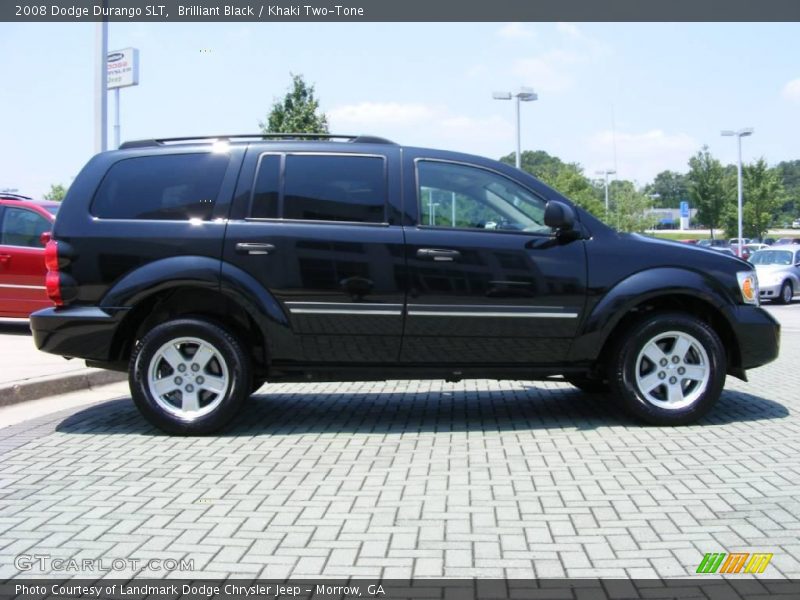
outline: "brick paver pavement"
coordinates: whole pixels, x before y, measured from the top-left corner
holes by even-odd
[[[126,397],[69,413],[55,414],[0,430],[0,578],[20,574],[13,560],[22,553],[81,559],[193,559],[194,571],[173,571],[170,576],[363,577],[677,577],[693,573],[705,552],[771,552],[775,555],[765,575],[800,578],[800,369],[800,327],[785,327],[781,359],[752,373],[748,385],[730,378],[718,407],[700,425],[678,428],[645,427],[624,417],[608,398],[587,396],[565,384],[475,381],[454,384],[420,381],[349,384],[270,385],[263,388],[235,424],[222,435],[197,438],[167,437],[148,427]],[[152,569],[141,574],[164,576]]]

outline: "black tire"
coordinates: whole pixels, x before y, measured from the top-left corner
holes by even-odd
[[[194,318],[181,318],[158,325],[145,335],[136,346],[129,363],[129,383],[133,399],[138,409],[149,422],[165,432],[183,435],[201,435],[218,431],[234,417],[250,393],[251,371],[250,362],[239,341],[224,328],[212,322]],[[163,381],[169,385],[181,376],[186,389],[194,392],[198,415],[192,415],[190,410],[183,410],[184,393],[180,386],[158,398],[153,394],[149,377],[152,373],[156,379],[154,386]],[[195,352],[200,352],[200,346],[191,342],[176,344],[180,339],[201,341],[206,352],[211,352],[211,358],[194,373],[192,347],[196,346]],[[182,360],[186,360],[181,372],[173,371],[162,350],[170,346],[175,349]],[[203,389],[201,383],[208,385],[212,381],[217,381],[222,392],[217,393]],[[205,381],[200,381],[200,376],[205,376]]]
[[[638,419],[654,425],[671,426],[692,423],[706,414],[718,400],[724,386],[726,375],[726,357],[724,347],[718,335],[709,325],[692,315],[681,313],[656,313],[633,325],[614,347],[610,356],[609,381],[612,392],[625,408]],[[667,361],[666,365],[651,363],[645,351],[645,346],[657,339],[657,351],[662,350]],[[687,368],[704,367],[708,375],[706,382],[683,379],[679,373],[686,373]],[[685,353],[686,360],[680,359],[677,364],[672,360],[681,352],[674,352],[679,338],[683,340],[694,339]],[[655,381],[656,388],[646,392],[641,390],[637,381],[637,368],[644,384]],[[670,390],[677,391],[679,401],[670,396]],[[671,339],[675,340],[671,351],[668,346]],[[664,406],[674,403],[669,409]]]
[[[570,375],[565,377],[566,381],[575,387],[588,394],[606,394],[610,392],[609,384],[605,381],[598,379],[591,378],[583,376]]]
[[[780,291],[780,294],[776,301],[781,304],[790,304],[792,301],[794,292],[792,282],[787,280],[783,284]]]

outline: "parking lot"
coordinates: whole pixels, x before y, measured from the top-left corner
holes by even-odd
[[[218,436],[189,438],[167,437],[146,424],[131,403],[123,383],[108,386],[100,403],[58,412],[6,427],[0,441],[0,577],[24,575],[14,562],[21,555],[46,555],[54,558],[192,561],[193,568],[166,573],[145,569],[140,575],[208,577],[255,576],[272,578],[295,577],[678,577],[693,574],[706,552],[763,552],[775,554],[763,576],[800,578],[800,350],[800,302],[769,309],[784,325],[780,360],[750,373],[749,384],[730,378],[718,407],[699,425],[672,429],[641,426],[622,415],[609,398],[588,396],[567,385],[552,383],[473,381],[456,384],[422,381],[349,384],[265,385],[230,429]],[[88,574],[44,569],[23,573],[74,576]]]

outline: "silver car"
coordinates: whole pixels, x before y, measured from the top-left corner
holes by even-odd
[[[761,299],[770,299],[785,304],[790,303],[794,295],[800,293],[800,245],[790,245],[772,246],[766,249],[759,250],[750,256],[749,261],[755,266]]]

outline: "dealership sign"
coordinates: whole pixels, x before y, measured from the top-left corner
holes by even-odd
[[[112,89],[138,85],[139,81],[139,58],[138,49],[132,48],[125,48],[125,49],[109,52],[107,56],[107,85],[108,89]]]

